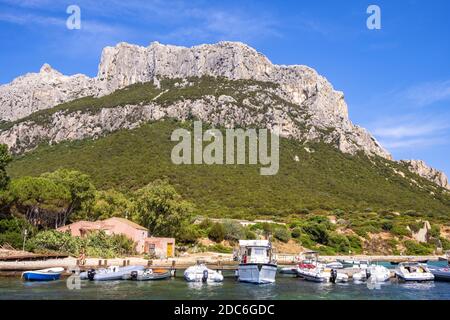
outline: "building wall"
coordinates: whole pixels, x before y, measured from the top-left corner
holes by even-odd
[[[148,231],[143,229],[139,229],[132,226],[119,220],[111,219],[106,219],[108,220],[94,222],[84,221],[79,221],[63,227],[56,229],[62,232],[70,231],[72,236],[83,236],[82,231],[83,229],[92,230],[101,230],[105,231],[107,235],[118,234],[122,234],[134,241],[136,245],[135,248],[136,252],[140,253],[144,253],[145,245],[145,241],[148,236]]]
[[[154,252],[153,252],[157,258],[163,258],[161,259],[173,257],[175,256],[175,239],[173,238],[162,238],[150,237],[145,240],[145,253],[151,253],[152,247],[154,247]]]

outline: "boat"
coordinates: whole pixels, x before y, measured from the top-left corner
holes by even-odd
[[[94,269],[87,271],[87,278],[92,281],[106,281],[119,280],[128,279],[132,271],[145,270],[144,266],[129,266],[125,267],[111,266],[109,268],[96,270]]]
[[[279,273],[282,274],[287,274],[296,275],[297,273],[296,271],[297,267],[282,267],[284,268],[280,268]]]
[[[450,282],[450,267],[448,266],[446,267],[429,267],[430,272],[434,275],[434,279],[437,281],[441,281]]]
[[[40,269],[42,270],[27,271],[22,273],[22,278],[27,281],[51,281],[60,279],[61,274],[64,272],[64,268],[60,267],[55,267],[57,268]]]
[[[383,282],[387,281],[390,279],[391,275],[390,271],[386,267],[379,265],[371,265],[367,268],[359,272],[354,274],[352,278],[356,281],[362,281]]]
[[[172,273],[168,270],[158,269],[144,269],[146,270],[131,271],[129,280],[144,281],[161,280],[170,278]]]
[[[269,240],[239,240],[239,251],[237,252],[239,264],[237,272],[238,281],[259,284],[263,284],[274,283],[275,281],[277,269],[277,264],[273,256],[273,252],[271,244]]]
[[[338,273],[336,269],[330,268],[326,265],[319,262],[318,256],[319,256],[318,252],[310,251],[303,254],[305,258],[298,266],[297,270],[297,275],[305,280],[315,282],[331,282],[335,283],[348,281],[348,276],[342,273]]]
[[[341,263],[343,266],[343,268],[366,269],[369,265],[369,261],[365,260],[346,259],[337,259],[337,262]]]
[[[189,267],[185,270],[184,275],[185,280],[189,282],[222,282],[224,278],[222,274],[220,272],[209,269],[202,263],[198,263],[197,265]]]
[[[333,262],[331,262],[326,264],[325,266],[328,268],[333,269],[343,269],[344,267],[342,263],[337,261]]]
[[[401,280],[406,281],[416,281],[420,282],[425,281],[430,281],[434,280],[434,275],[430,271],[426,265],[414,262],[405,262],[403,263],[399,263],[395,271],[396,276]]]

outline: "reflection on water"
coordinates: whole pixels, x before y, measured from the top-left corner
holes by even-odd
[[[227,275],[223,283],[188,283],[181,276],[172,279],[156,281],[114,281],[98,282],[82,281],[81,290],[69,290],[64,279],[51,282],[25,282],[18,278],[0,278],[0,299],[154,299],[175,299],[179,300],[192,299],[256,299],[260,300],[275,299],[330,299],[334,300],[343,299],[441,299],[450,300],[450,283],[438,282],[416,283],[403,283],[395,281],[387,282],[374,289],[369,288],[366,283],[356,283],[352,282],[335,284],[329,283],[317,283],[309,282],[290,276],[278,275],[275,284],[259,285],[238,282],[232,275]]]

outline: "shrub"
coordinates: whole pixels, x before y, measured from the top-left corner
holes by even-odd
[[[77,256],[83,251],[89,256],[108,258],[130,254],[134,254],[134,242],[123,235],[106,235],[104,231],[90,233],[86,238],[73,237],[67,232],[59,232],[55,230],[47,230],[39,233],[27,242],[27,249],[34,252],[52,252],[50,251],[65,253],[70,255]]]
[[[382,230],[387,231],[391,231],[393,227],[393,223],[391,221],[387,220],[383,220],[381,224],[381,226]]]
[[[252,231],[249,229],[245,229],[245,238],[248,240],[253,240],[257,239],[257,237],[256,233]]]
[[[14,218],[0,219],[0,245],[8,244],[17,249],[22,248],[23,244],[23,231],[26,229],[28,232],[27,238],[32,237],[35,230],[25,219],[21,219],[13,217]]]
[[[223,226],[225,234],[224,238],[229,241],[236,242],[241,239],[244,239],[245,235],[245,231],[241,224],[237,222],[228,220],[223,223]]]
[[[297,239],[298,237],[299,239],[302,233],[302,229],[300,227],[296,227],[291,231],[291,235],[292,237]]]
[[[214,223],[210,229],[208,233],[208,238],[216,242],[221,242],[224,240],[225,236],[225,229],[223,225],[219,223]]]
[[[192,244],[196,242],[201,236],[201,232],[197,226],[195,225],[188,225],[183,227],[180,233],[178,238],[178,242],[182,244]]]
[[[206,230],[212,227],[214,223],[208,218],[207,218],[203,220],[202,221],[199,225],[199,228],[205,230]]]
[[[305,233],[308,234],[309,238],[314,241],[321,244],[325,244],[324,245],[328,243],[329,233],[325,225],[323,224],[313,223],[311,223],[306,225],[302,228]]]
[[[290,235],[289,231],[285,228],[276,228],[274,232],[274,237],[279,240],[286,243],[290,240]]]
[[[404,242],[404,244],[407,250],[406,249],[406,254],[409,255],[428,255],[432,254],[434,250],[433,246],[426,244],[419,243],[415,241],[409,240],[408,240]]]
[[[443,237],[440,237],[440,239],[442,246],[443,250],[448,251],[446,250],[450,250],[450,240],[447,239]]]
[[[349,253],[351,250],[350,242],[346,236],[337,234],[331,234],[328,241],[328,246],[333,248],[335,252],[344,253]]]
[[[64,253],[72,255],[79,255],[83,247],[83,243],[82,239],[77,237],[73,237],[67,232],[59,232],[55,230],[48,230],[40,232],[34,237],[27,241],[26,247],[29,251],[38,252],[47,252],[51,251]]]
[[[350,244],[351,249],[353,254],[358,254],[362,253],[362,244],[361,240],[358,236],[352,235],[348,235],[347,238]]]
[[[391,233],[398,236],[410,236],[410,231],[403,226],[404,225],[395,224],[394,225],[391,230]]]
[[[233,252],[233,249],[229,247],[227,247],[221,244],[213,244],[215,245],[208,246],[206,250],[212,252],[216,252],[221,253],[228,254]]]
[[[433,224],[431,227],[431,230],[429,231],[429,235],[434,238],[439,238],[440,236],[440,226],[438,225]]]

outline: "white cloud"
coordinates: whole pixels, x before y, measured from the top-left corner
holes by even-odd
[[[370,126],[371,131],[384,147],[390,150],[420,148],[449,143],[450,129],[450,123],[440,120],[449,118],[445,115],[431,117],[415,114],[395,118],[380,120]]]
[[[428,106],[438,102],[450,100],[450,79],[445,81],[424,83],[417,85],[413,86],[405,90],[401,91],[398,95],[400,99],[404,99],[412,104],[413,106],[422,107]]]

